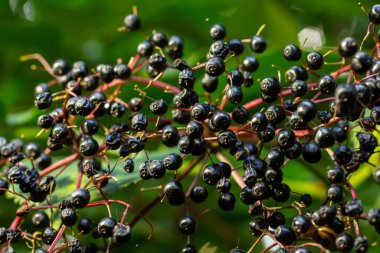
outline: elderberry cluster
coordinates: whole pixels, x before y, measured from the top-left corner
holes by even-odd
[[[368,241],[366,233],[380,232],[380,208],[365,208],[349,178],[364,164],[373,166],[373,179],[380,185],[380,171],[378,160],[374,164],[368,160],[378,152],[378,126],[380,122],[380,33],[373,34],[375,45],[371,54],[361,49],[360,41],[351,37],[343,38],[334,52],[342,58],[335,72],[324,73],[324,65],[330,60],[323,50],[307,52],[295,44],[285,45],[283,52],[284,61],[294,64],[278,77],[267,76],[254,85],[254,76],[260,68],[259,55],[265,52],[268,45],[266,39],[258,33],[249,39],[226,39],[228,30],[220,24],[214,24],[210,30],[211,43],[203,63],[191,67],[183,58],[184,42],[180,36],[167,37],[164,33],[155,31],[137,46],[137,54],[125,63],[119,61],[114,65],[102,63],[92,68],[81,60],[71,64],[60,58],[50,65],[39,55],[24,56],[24,59],[38,59],[54,80],[36,85],[34,105],[41,113],[37,120],[38,136],[47,140],[44,148],[35,142],[27,143],[20,139],[7,140],[0,137],[0,195],[16,196],[23,199],[13,222],[1,221],[0,234],[1,252],[5,252],[22,239],[36,252],[107,252],[131,240],[135,221],[130,219],[129,210],[137,215],[137,220],[147,218],[137,208],[129,203],[128,194],[122,199],[114,199],[103,191],[114,178],[114,170],[124,170],[126,177],[137,173],[141,179],[163,184],[158,198],[174,206],[186,205],[190,201],[199,205],[209,198],[209,191],[218,191],[217,202],[222,211],[232,211],[236,205],[245,205],[251,220],[245,229],[252,235],[252,245],[241,245],[229,252],[255,252],[258,243],[265,236],[274,241],[266,250],[277,245],[280,252],[310,253],[314,247],[323,252],[334,250],[342,252],[367,252],[373,242]],[[313,202],[311,194],[292,192],[292,186],[283,182],[287,163],[295,158],[313,165],[327,158],[331,165],[324,170],[329,183],[324,201],[315,209],[311,207]],[[77,174],[76,189],[63,199],[55,195],[55,190],[61,186],[57,180],[65,169]],[[189,237],[196,231],[198,224],[190,211],[178,221],[178,230]],[[105,205],[110,215],[94,220],[81,216],[82,209]],[[140,18],[135,14],[126,15],[121,30],[134,31],[141,29]],[[371,30],[375,33],[380,20],[380,5],[374,5],[368,13]],[[149,159],[148,143],[159,143],[172,149],[162,149],[161,159]],[[121,218],[112,217],[112,209],[115,204],[126,208]],[[198,252],[198,248],[189,241],[179,252],[186,253]],[[168,72],[175,72],[178,77],[176,83],[167,83],[162,80]],[[54,155],[59,149],[70,153],[61,160],[56,160]],[[282,212],[290,208],[295,215],[289,221]],[[375,228],[371,231],[364,231],[359,225],[366,222]],[[33,231],[23,229],[23,222],[29,220],[33,225]],[[231,189],[234,184],[241,188],[240,195],[236,197]],[[191,184],[185,185],[180,182],[185,177],[193,177]],[[89,243],[81,238],[90,233],[95,242]],[[259,91],[260,97],[245,96],[253,90]],[[135,93],[124,92],[127,85],[133,86]],[[137,155],[145,157],[144,161],[135,164]],[[148,205],[151,209],[161,201],[157,201]]]

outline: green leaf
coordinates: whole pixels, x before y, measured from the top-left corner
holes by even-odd
[[[208,242],[202,246],[199,251],[199,253],[216,253],[218,248],[216,247],[218,246],[213,246],[209,243],[211,242]]]

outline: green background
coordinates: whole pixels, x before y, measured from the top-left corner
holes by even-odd
[[[251,37],[263,23],[267,25],[262,34],[268,40],[268,48],[265,54],[257,56],[261,64],[260,69],[254,78],[259,79],[266,76],[277,75],[277,68],[271,68],[272,63],[284,70],[291,65],[282,59],[281,50],[288,43],[298,43],[297,35],[300,30],[309,26],[321,28],[325,32],[327,46],[336,46],[339,40],[349,35],[361,40],[364,36],[368,25],[367,17],[358,6],[356,1],[346,0],[325,1],[287,0],[280,1],[270,0],[262,1],[250,0],[228,1],[213,0],[203,1],[178,1],[174,0],[154,1],[125,1],[77,0],[55,1],[42,0],[38,1],[11,0],[0,2],[0,134],[8,138],[23,138],[27,141],[32,141],[38,130],[34,123],[39,112],[33,108],[34,86],[40,82],[50,81],[49,75],[41,71],[31,71],[30,66],[39,62],[19,62],[19,56],[32,53],[41,53],[50,63],[59,57],[69,61],[84,60],[93,68],[99,63],[114,64],[117,58],[122,58],[126,63],[135,53],[137,44],[154,30],[165,32],[169,36],[175,34],[179,35],[185,39],[185,58],[193,65],[204,60],[211,40],[208,34],[210,26],[215,23],[223,23],[227,28],[229,37],[242,39]],[[247,250],[255,239],[250,236],[248,230],[248,223],[251,218],[246,214],[246,207],[239,204],[233,212],[222,212],[217,209],[217,193],[212,193],[206,203],[199,205],[189,204],[187,211],[199,220],[197,232],[191,237],[191,242],[200,248],[208,242],[213,247],[217,247],[217,252],[226,252],[238,245]],[[142,221],[135,227],[133,239],[119,252],[177,252],[186,242],[186,237],[180,234],[176,227],[176,221],[187,212],[184,208],[171,207],[165,201],[146,216],[154,225],[154,233],[148,241],[149,227]],[[291,162],[285,172],[285,181],[289,183],[294,191],[313,193],[317,207],[323,200],[323,196],[326,189],[325,168],[331,163],[326,159],[317,165],[306,165],[299,161]],[[371,178],[372,168],[368,166],[361,168],[353,180],[365,205],[365,211],[370,207],[380,207],[380,200],[377,187]],[[139,188],[160,185],[165,182],[151,182],[118,189],[111,194],[112,198],[122,198],[131,203],[138,209],[142,207],[158,194],[157,190],[141,192]],[[117,32],[117,28],[121,26],[124,16],[132,11],[132,5],[137,5],[142,24],[142,33]],[[9,200],[2,198],[0,204],[0,226],[9,226],[16,206]],[[106,209],[81,211],[80,215],[92,217],[95,221],[106,215]],[[363,223],[362,228],[372,244],[379,239],[372,228]],[[245,102],[257,97],[257,86],[245,94]],[[33,10],[34,20],[27,20],[31,13],[25,16],[25,9]],[[169,75],[163,79],[175,84],[175,75]],[[363,6],[367,9],[376,1],[363,1]],[[152,148],[150,152],[159,157],[165,155]],[[123,209],[114,209],[115,215],[121,216]],[[377,253],[380,249],[378,245],[370,251]],[[89,241],[91,237],[81,237],[82,242]],[[185,189],[191,181],[184,181]],[[45,138],[41,138],[36,141],[43,143]],[[232,192],[239,193],[238,189],[234,188]],[[372,47],[370,42],[364,46]],[[332,61],[337,59],[331,56]]]

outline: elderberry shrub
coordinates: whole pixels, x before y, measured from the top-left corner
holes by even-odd
[[[378,151],[378,126],[380,122],[380,66],[377,46],[371,51],[358,46],[359,41],[351,37],[343,38],[337,45],[336,53],[343,61],[333,72],[326,72],[330,51],[321,50],[308,52],[296,44],[287,44],[282,51],[283,60],[296,64],[285,71],[286,80],[272,76],[265,76],[255,85],[251,74],[261,71],[259,54],[264,54],[271,44],[259,32],[248,39],[229,39],[228,29],[221,24],[215,24],[209,29],[210,41],[202,64],[191,66],[183,58],[184,40],[178,35],[169,36],[156,30],[137,45],[136,55],[127,63],[89,65],[81,60],[71,64],[61,57],[48,66],[41,56],[29,56],[40,61],[55,80],[48,84],[42,83],[35,87],[34,105],[41,113],[37,120],[37,125],[45,136],[46,145],[41,146],[34,142],[26,143],[19,139],[8,140],[0,136],[0,196],[18,197],[23,200],[16,212],[14,222],[0,221],[0,242],[4,250],[22,240],[44,247],[34,252],[49,252],[67,249],[71,252],[95,252],[99,250],[110,251],[122,244],[132,244],[135,223],[143,218],[150,225],[146,214],[161,201],[183,213],[177,220],[178,231],[184,236],[182,252],[197,252],[201,245],[188,244],[189,238],[198,237],[197,229],[203,230],[202,217],[193,211],[191,205],[208,206],[210,211],[233,212],[237,206],[247,209],[247,225],[244,229],[252,235],[252,243],[266,234],[281,248],[280,252],[311,252],[309,247],[315,247],[325,252],[329,250],[367,252],[374,244],[367,239],[366,234],[380,233],[380,209],[370,207],[360,199],[350,179],[357,175],[356,171],[372,170],[374,183],[380,184],[380,168],[370,160]],[[311,168],[326,183],[324,201],[315,204],[306,187],[298,194],[287,171],[301,169],[287,165],[292,160],[305,165],[303,169]],[[155,199],[142,208],[136,200],[144,191],[123,193],[123,199],[115,199],[107,190],[108,185],[124,187],[118,183],[125,178],[130,181],[144,180],[160,191]],[[130,33],[143,27],[140,17],[135,13],[125,16],[123,29]],[[370,24],[369,31],[380,23],[380,5],[374,5],[368,13]],[[86,217],[85,210],[104,205],[108,208],[108,216]],[[72,192],[62,192],[68,181],[60,180],[65,172],[76,176]],[[165,83],[163,78],[168,71],[176,72],[178,79],[176,85]],[[252,245],[239,245],[239,249],[231,245],[231,252],[246,252]],[[58,160],[54,154],[63,149],[67,157]],[[123,88],[131,83],[135,83],[133,95]],[[31,234],[24,225],[25,221],[31,223],[35,233]],[[252,90],[259,92],[260,98],[244,95]],[[151,157],[152,146],[159,148],[158,157]],[[91,232],[94,243],[81,239]],[[115,216],[116,204],[124,209]],[[130,220],[130,211],[138,215]],[[380,36],[373,34],[376,43]],[[43,209],[52,210],[51,216]],[[244,54],[242,58],[231,59]],[[348,77],[340,78],[346,72]],[[294,209],[293,213],[284,210]]]

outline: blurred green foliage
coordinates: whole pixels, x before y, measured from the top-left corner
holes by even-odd
[[[136,45],[154,30],[162,31],[169,35],[177,34],[185,39],[185,58],[193,65],[204,60],[211,41],[207,32],[213,23],[221,23],[226,26],[230,38],[250,38],[262,24],[267,24],[262,34],[268,41],[269,47],[265,54],[257,56],[261,64],[255,79],[277,74],[278,69],[272,67],[273,63],[281,69],[291,66],[282,59],[281,51],[284,45],[298,42],[297,34],[305,27],[318,27],[324,31],[326,38],[325,46],[334,46],[345,36],[355,36],[360,40],[364,37],[368,23],[367,18],[358,6],[356,1],[348,0],[336,0],[332,1],[270,0],[263,1],[251,0],[227,1],[214,0],[202,1],[197,0],[187,1],[172,0],[158,1],[141,0],[137,1],[68,0],[64,1],[36,0],[11,0],[0,2],[0,134],[8,138],[23,138],[27,141],[33,140],[38,130],[35,125],[36,118],[39,114],[33,107],[33,89],[37,83],[50,81],[49,75],[39,70],[33,72],[30,68],[31,64],[38,66],[38,62],[20,62],[18,57],[31,53],[41,53],[50,63],[57,58],[63,58],[69,61],[84,60],[93,68],[99,63],[114,64],[118,57],[126,61],[135,54]],[[133,231],[133,240],[119,251],[148,252],[177,252],[186,242],[187,238],[179,233],[176,227],[176,222],[180,216],[189,213],[196,217],[199,223],[197,232],[191,238],[191,242],[200,248],[209,242],[211,247],[217,247],[217,252],[226,252],[238,245],[247,250],[255,240],[249,235],[248,224],[250,218],[246,213],[246,207],[240,205],[232,212],[220,212],[217,207],[217,195],[214,191],[206,204],[198,205],[190,203],[183,209],[169,206],[165,201],[149,213],[146,217],[153,223],[154,231],[149,240],[149,228],[146,223],[140,222]],[[285,181],[291,185],[296,192],[310,192],[315,198],[317,207],[323,200],[323,196],[326,189],[325,176],[325,168],[331,164],[327,158],[321,163],[312,167],[299,161],[292,161],[285,170]],[[365,167],[360,169],[353,181],[364,203],[366,211],[370,207],[380,207],[380,196],[377,188],[371,177],[371,168]],[[156,197],[159,192],[155,190],[140,192],[141,187],[152,187],[152,182],[144,183],[117,190],[111,194],[112,198],[122,198],[134,205],[139,210]],[[124,16],[131,12],[133,4],[137,6],[142,22],[142,33],[117,32],[117,28],[121,26]],[[0,199],[0,218],[2,226],[8,226],[12,219],[15,208],[11,200]],[[88,216],[96,221],[107,213],[105,208],[82,210],[80,216]],[[372,243],[379,239],[372,227],[362,226]],[[246,102],[257,97],[257,87],[245,96]],[[113,210],[115,217],[120,217],[123,211],[122,207],[117,207]],[[175,84],[175,75],[169,75],[163,79]],[[363,1],[364,8],[368,8],[377,1]],[[379,252],[380,248],[376,246],[370,252]],[[189,178],[184,184],[186,188],[191,182]],[[238,196],[239,190],[233,187],[233,191]],[[131,212],[129,221],[135,216]],[[83,236],[84,241],[92,239]],[[160,180],[155,185],[165,182]],[[295,215],[293,211],[287,215]],[[43,137],[36,140],[41,142]],[[4,210],[6,204],[8,211]]]

